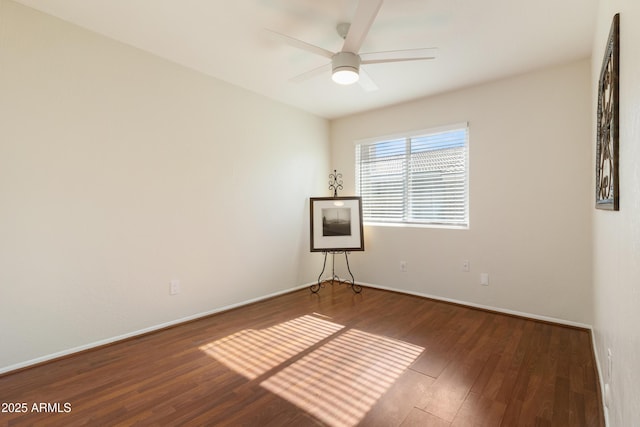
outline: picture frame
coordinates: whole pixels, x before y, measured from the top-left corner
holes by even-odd
[[[310,252],[353,251],[364,251],[364,242],[362,212],[362,202],[361,197],[310,197]]]
[[[613,18],[603,60],[599,81],[596,126],[597,126],[596,159],[595,207],[598,209],[619,211],[619,205],[619,69],[620,57],[619,14],[615,14]]]

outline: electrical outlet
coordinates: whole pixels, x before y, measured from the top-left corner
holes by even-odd
[[[403,272],[407,272],[407,262],[405,261],[400,261],[400,271]]]
[[[181,291],[181,287],[180,280],[175,279],[170,281],[170,295],[175,295],[180,293]]]
[[[463,272],[469,272],[470,270],[470,264],[469,260],[463,260],[461,268]]]

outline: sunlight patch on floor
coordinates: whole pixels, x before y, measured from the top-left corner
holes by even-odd
[[[263,387],[296,405],[331,426],[351,426],[357,424],[385,392],[422,352],[424,348],[393,339],[352,329],[343,333],[261,383]]]
[[[309,315],[305,315],[294,319],[265,329],[255,330],[244,330],[203,346],[199,349],[249,379],[254,379],[272,369],[324,339],[341,330],[345,326]]]

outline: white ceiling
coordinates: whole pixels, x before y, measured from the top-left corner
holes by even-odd
[[[378,91],[366,92],[357,85],[339,86],[331,81],[329,72],[300,83],[289,82],[289,78],[326,63],[327,59],[274,41],[265,36],[263,29],[271,29],[333,51],[340,51],[343,41],[334,29],[338,22],[349,22],[355,11],[357,0],[18,0],[18,2],[217,78],[326,118],[333,118],[426,96],[590,56],[598,0],[385,0],[360,52],[365,52],[430,47],[438,47],[437,60],[387,64],[375,64],[364,66],[379,87]]]

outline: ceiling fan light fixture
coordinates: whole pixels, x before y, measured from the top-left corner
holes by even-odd
[[[359,78],[360,57],[358,55],[348,52],[338,52],[332,58],[332,80],[338,84],[347,85],[357,82]]]
[[[339,67],[341,68],[334,69],[332,75],[332,80],[336,83],[343,85],[349,85],[354,83],[358,81],[359,77],[358,70],[351,67]]]

